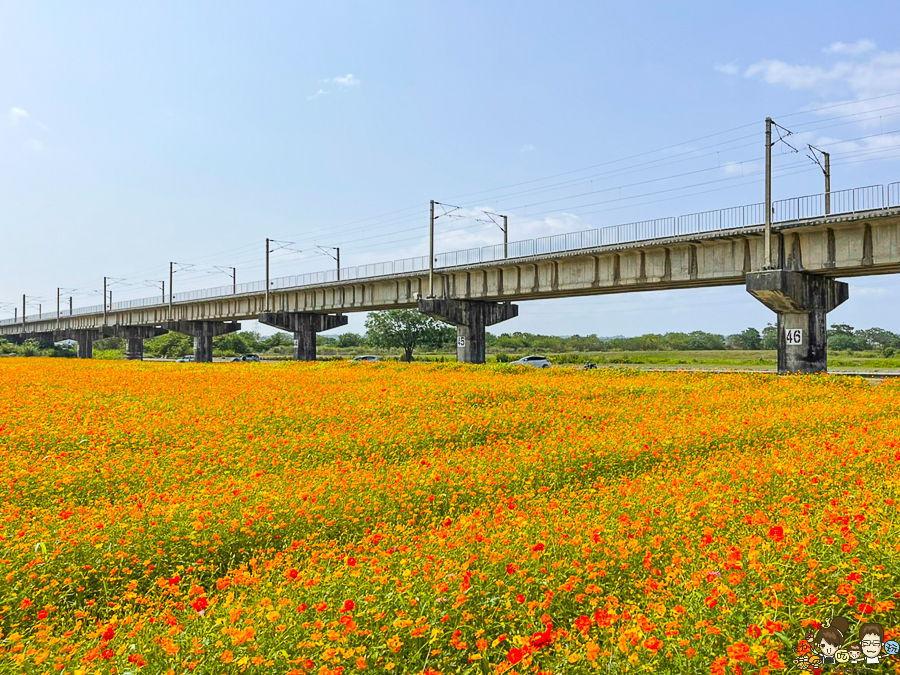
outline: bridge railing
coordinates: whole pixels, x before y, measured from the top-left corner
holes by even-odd
[[[759,226],[765,222],[765,207],[762,202],[747,205],[665,218],[608,226],[602,228],[508,242],[509,259],[671,237]],[[831,192],[831,215],[848,214],[900,207],[900,181],[884,185],[873,185]],[[428,256],[419,256],[340,269],[340,280],[370,279],[391,275],[426,271],[429,267]],[[773,223],[781,224],[825,215],[825,195],[821,193],[780,200],[773,203]],[[435,267],[444,268],[504,260],[503,244],[441,253],[435,256]],[[254,282],[175,293],[174,301],[178,302],[265,291],[265,281]],[[281,277],[270,280],[270,290],[281,290],[338,281],[338,270]],[[116,310],[162,305],[166,304],[161,295],[148,298],[115,302],[112,308]],[[103,305],[75,308],[71,315],[94,314],[103,312]],[[0,320],[0,325],[9,325],[21,322],[21,318]],[[56,312],[41,315],[42,319],[56,319]],[[68,311],[62,311],[61,317],[69,316]],[[35,320],[30,314],[27,320]]]
[[[900,181],[886,185],[886,208],[900,207]]]

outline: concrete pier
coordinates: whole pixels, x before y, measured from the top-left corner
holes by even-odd
[[[93,354],[93,342],[106,336],[103,331],[96,329],[67,329],[69,330],[54,331],[53,336],[54,341],[68,340],[72,340],[76,341],[78,345],[77,354],[78,358],[87,359],[92,358]]]
[[[457,361],[464,363],[486,363],[485,332],[486,327],[518,316],[518,306],[510,303],[499,303],[449,299],[419,299],[418,304],[419,311],[442,321],[453,324],[457,327]]]
[[[143,360],[144,346],[144,340],[150,338],[158,336],[166,333],[166,329],[153,326],[121,326],[117,325],[107,329],[106,333],[126,340],[125,358],[129,360]]]
[[[796,373],[827,373],[827,351],[826,314],[849,298],[849,288],[847,284],[824,276],[789,270],[765,270],[746,274],[746,290],[777,314],[778,370],[779,374]]]
[[[163,322],[163,329],[186,334],[194,338],[194,362],[213,362],[213,338],[217,336],[222,335],[240,330],[240,324],[236,322],[206,321],[191,321],[183,320]]]
[[[278,312],[266,312],[259,315],[259,322],[293,333],[294,339],[294,360],[303,361],[316,361],[316,333],[347,325],[348,317],[341,315],[289,312],[280,311]]]

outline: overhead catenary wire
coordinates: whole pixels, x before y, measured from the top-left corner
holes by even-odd
[[[394,224],[417,223],[421,222],[421,215],[414,220],[410,220],[409,214],[416,211],[422,212],[422,204],[416,204],[404,208],[398,209],[382,214],[368,217],[345,223],[344,226],[365,223],[375,225],[383,223],[387,225]],[[686,143],[695,142],[732,133],[752,126],[756,123],[750,123],[727,130],[710,134],[694,139],[674,144],[657,149],[635,154],[629,157],[593,165],[592,167],[621,163],[629,159],[638,158],[650,155],[656,152],[662,152],[682,146]],[[868,119],[876,112],[890,110],[899,106],[888,106],[872,110],[867,110],[854,113],[792,124],[793,127],[817,126],[819,130],[826,127],[821,125],[831,119],[857,119],[861,117]],[[255,261],[255,255],[243,259],[243,253],[252,251],[257,244],[248,244],[221,251],[191,257],[196,260],[221,259],[223,253],[232,252],[241,259],[227,261],[235,265],[242,265],[242,260]],[[605,172],[612,176],[633,173],[643,170],[653,170],[667,163],[672,164],[677,163],[678,155],[674,162],[671,155],[646,162],[646,167],[636,166],[622,167],[613,171]],[[800,115],[814,114],[819,111],[838,108],[846,106],[858,105],[867,101],[900,95],[900,93],[894,93],[871,98],[845,102],[778,116],[782,118]],[[376,241],[380,239],[392,239],[384,245],[400,244],[403,240],[397,241],[396,236],[405,232],[417,231],[417,227],[411,227],[392,232],[385,232],[379,235],[373,235],[363,238],[368,241]],[[490,190],[470,194],[483,194],[489,192],[495,192],[507,190],[518,185],[534,184],[551,179],[558,176],[574,174],[585,169],[577,169],[572,171],[559,173],[549,176],[517,184],[508,185]],[[659,181],[672,180],[681,174],[675,174],[675,176],[665,176],[644,181],[636,181],[626,186],[615,186],[590,192],[599,192],[630,187],[641,184],[648,184]],[[164,264],[160,264],[141,270],[129,272],[133,275],[145,276],[145,272],[152,271],[163,272]],[[545,185],[527,190],[521,192],[536,190],[544,192],[551,191],[557,187],[564,188],[569,181],[565,181],[558,186]],[[683,153],[687,161],[698,158],[698,150],[691,150]],[[560,209],[577,210],[589,207],[583,204],[578,204],[571,206],[563,204]],[[712,144],[710,147],[737,143],[740,139],[730,139],[720,143]],[[700,183],[671,189],[684,191],[696,188]],[[183,280],[201,278],[202,275],[191,275],[184,273]],[[880,148],[867,151],[874,153],[886,153],[890,148]],[[562,202],[575,198],[570,195],[556,200],[544,200]],[[685,175],[713,169],[711,167],[693,172],[681,172]],[[340,232],[341,225],[334,228],[330,228],[328,232]],[[623,199],[635,199],[638,195],[632,195]],[[539,214],[530,213],[523,217],[532,217]],[[356,236],[348,241],[361,241]],[[348,239],[340,239],[337,243],[345,243]],[[816,131],[818,129],[809,129],[803,133]],[[750,162],[756,160],[748,159],[741,162]],[[510,210],[509,206],[504,206],[503,210]],[[839,141],[837,143],[847,143],[852,141]],[[828,148],[831,144],[821,144]],[[584,183],[586,179],[576,179]],[[754,134],[745,138],[756,137]],[[729,152],[736,148],[728,148]],[[532,204],[529,208],[533,208],[536,204]],[[519,217],[515,213],[512,217]],[[365,229],[372,229],[370,225]],[[84,285],[79,283],[78,288]],[[713,155],[710,151],[707,155]],[[416,237],[410,237],[413,241]],[[295,260],[303,260],[302,257]],[[873,136],[884,134],[873,134]]]

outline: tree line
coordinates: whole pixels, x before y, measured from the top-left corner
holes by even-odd
[[[777,348],[777,329],[770,324],[760,330],[750,326],[739,333],[727,335],[701,331],[652,333],[629,337],[599,337],[595,335],[558,336],[519,332],[486,335],[486,347],[490,352],[543,353],[637,351],[771,350]],[[365,334],[345,333],[335,336],[317,335],[317,345],[339,353],[368,349],[401,350],[403,360],[412,360],[415,349],[449,353],[455,352],[457,329],[413,310],[390,310],[367,315]],[[877,351],[887,357],[900,348],[900,335],[881,328],[856,329],[846,324],[836,324],[827,330],[829,351]],[[293,348],[293,337],[283,331],[264,337],[256,331],[241,331],[213,338],[214,353],[219,356],[259,353],[289,355]],[[145,355],[149,357],[176,358],[193,353],[193,338],[183,334],[171,332],[145,341]],[[36,342],[14,345],[0,337],[0,354],[73,356],[75,351],[58,345],[52,348],[42,348]],[[94,343],[95,351],[124,352],[125,340],[110,336]]]

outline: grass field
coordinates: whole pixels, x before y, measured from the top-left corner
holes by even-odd
[[[854,632],[862,621],[878,621],[892,638],[899,633],[900,524],[896,499],[900,499],[900,381],[872,385],[856,378],[518,369],[490,366],[317,363],[218,365],[4,358],[0,363],[0,485],[0,673],[347,673],[359,671],[406,673],[768,673],[791,667],[797,641],[835,613],[845,616]]]

